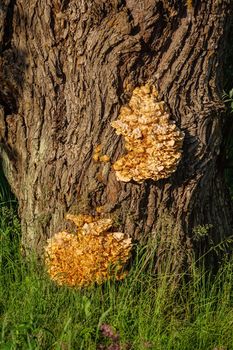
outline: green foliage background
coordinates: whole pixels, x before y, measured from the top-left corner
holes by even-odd
[[[228,38],[228,42],[226,52],[225,64],[224,69],[224,86],[223,99],[226,105],[227,119],[225,128],[224,133],[223,147],[223,151],[225,155],[225,160],[224,165],[226,178],[231,194],[232,199],[233,197],[233,19],[232,19],[229,32]]]

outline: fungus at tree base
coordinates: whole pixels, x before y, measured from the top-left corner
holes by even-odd
[[[154,87],[147,84],[144,86],[135,88],[128,105],[121,108],[118,120],[112,122],[111,125],[115,128],[118,135],[123,135],[125,140],[125,146],[128,152],[126,155],[118,159],[113,165],[118,180],[126,182],[134,180],[140,183],[145,180],[150,178],[156,181],[163,178],[169,177],[176,169],[182,155],[181,149],[183,144],[184,134],[175,124],[170,118],[169,114],[165,110],[164,102],[158,100],[158,93]]]
[[[68,219],[73,221],[77,227],[77,234],[71,234],[64,231],[56,234],[48,240],[48,243],[45,249],[45,261],[50,278],[61,285],[78,286],[87,286],[95,282],[99,284],[109,279],[114,276],[118,279],[124,278],[125,274],[123,268],[130,256],[132,245],[132,241],[126,234],[119,232],[108,232],[113,223],[111,219],[95,218],[88,215],[67,215]]]

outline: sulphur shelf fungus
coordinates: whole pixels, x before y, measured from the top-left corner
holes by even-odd
[[[45,248],[45,262],[50,278],[60,285],[77,286],[81,287],[90,285],[94,283],[100,284],[105,281],[113,277],[117,279],[121,279],[125,277],[124,267],[130,256],[132,245],[132,241],[126,234],[119,232],[108,232],[113,223],[111,219],[95,218],[88,215],[67,215],[67,219],[72,220],[77,227],[76,232],[71,234],[64,231],[56,234],[48,240],[47,246]]]
[[[111,125],[115,128],[118,135],[123,135],[125,140],[125,147],[128,151],[126,155],[118,159],[113,165],[118,180],[126,182],[133,180],[140,183],[145,180],[150,178],[156,181],[160,179],[169,177],[176,169],[182,155],[182,149],[184,134],[175,124],[171,119],[165,108],[164,102],[158,100],[158,94],[155,88],[147,84],[147,85],[135,88],[128,105],[121,108],[118,120],[112,122]]]

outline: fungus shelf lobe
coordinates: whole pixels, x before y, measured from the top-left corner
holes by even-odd
[[[175,171],[182,156],[182,149],[184,134],[175,124],[171,119],[165,108],[165,103],[158,100],[158,94],[154,86],[147,84],[146,85],[135,88],[129,103],[121,108],[118,120],[112,122],[111,125],[115,128],[118,135],[124,136],[125,142],[125,147],[128,153],[120,158],[113,164],[113,168],[116,172],[116,176],[119,181],[127,182],[134,180],[140,183],[150,178],[156,181],[160,179],[168,177]]]
[[[80,286],[78,287],[87,286],[93,283],[101,283],[114,276],[118,279],[125,278],[125,273],[123,270],[125,264],[129,258],[132,246],[132,241],[126,234],[119,232],[108,232],[113,223],[111,219],[95,218],[89,215],[74,215],[68,214],[67,219],[73,221],[77,227],[77,232],[71,234],[65,231],[57,233],[53,237],[49,239],[45,248],[45,261],[49,275],[58,285]]]

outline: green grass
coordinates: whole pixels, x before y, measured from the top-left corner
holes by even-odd
[[[180,288],[176,288],[168,282],[171,276],[161,275],[154,275],[151,268],[145,264],[145,255],[142,251],[137,253],[134,265],[126,279],[122,282],[110,282],[103,285],[81,290],[59,287],[51,282],[42,268],[32,261],[27,261],[21,256],[19,247],[20,237],[20,228],[19,223],[12,208],[0,207],[0,241],[1,257],[0,288],[0,321],[1,325],[0,342],[0,350],[7,350],[53,349],[60,350],[98,349],[98,344],[110,344],[110,340],[104,338],[99,329],[102,323],[109,324],[120,333],[121,349],[187,350],[198,349],[208,350],[219,349],[229,350],[233,349],[233,262],[226,262],[214,278],[193,266],[189,279],[181,278]]]

